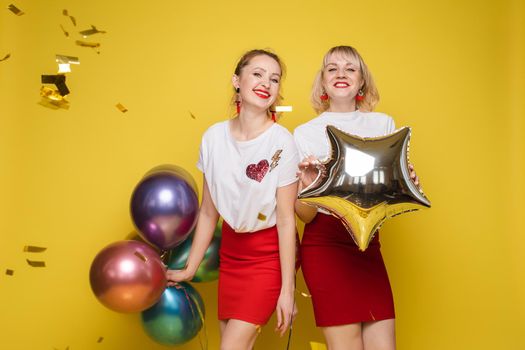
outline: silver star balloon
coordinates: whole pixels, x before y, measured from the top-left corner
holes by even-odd
[[[322,170],[312,184],[299,193],[299,199],[304,203],[325,209],[341,219],[360,250],[364,251],[378,229],[386,219],[397,215],[430,206],[430,202],[418,187],[411,180],[408,165],[408,152],[411,129],[406,126],[389,135],[370,138],[364,138],[346,133],[329,124],[326,129],[332,152],[330,157],[319,166]]]

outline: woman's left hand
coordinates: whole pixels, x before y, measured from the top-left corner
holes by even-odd
[[[276,309],[277,317],[277,325],[274,331],[278,332],[281,337],[283,336],[295,318],[298,312],[293,293],[285,293],[281,292],[278,300]]]

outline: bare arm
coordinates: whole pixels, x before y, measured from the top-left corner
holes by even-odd
[[[320,162],[313,156],[309,156],[301,161],[298,166],[299,170],[297,173],[297,177],[299,178],[299,192],[304,188],[311,184],[317,177],[319,171],[316,165]],[[299,200],[295,200],[295,211],[300,220],[305,223],[309,223],[314,219],[317,214],[317,208],[309,205],[305,204]]]
[[[203,196],[194,237],[185,269],[181,270],[167,270],[168,285],[172,285],[176,282],[191,280],[194,276],[208,248],[213,237],[214,230],[219,219],[219,215],[213,203],[205,177],[203,175]]]
[[[277,227],[279,239],[279,250],[281,270],[282,286],[276,310],[278,323],[276,329],[282,336],[290,324],[292,315],[294,311],[295,274],[296,244],[296,225],[294,211],[294,204],[297,193],[297,182],[277,189]]]

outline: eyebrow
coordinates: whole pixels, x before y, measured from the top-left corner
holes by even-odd
[[[347,66],[358,66],[358,65],[352,62],[348,62],[344,65]],[[328,63],[324,66],[326,67],[331,65],[336,66],[338,65],[335,63]]]
[[[265,72],[267,72],[267,70],[261,67],[256,66],[255,68],[254,66],[254,70],[259,69]],[[276,75],[280,77],[281,77],[281,74],[277,73],[273,73],[270,75]]]

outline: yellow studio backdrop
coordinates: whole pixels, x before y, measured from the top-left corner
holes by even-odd
[[[91,293],[87,274],[94,256],[108,243],[125,238],[133,229],[128,209],[132,189],[146,171],[159,164],[172,163],[186,168],[201,185],[201,175],[195,167],[201,135],[209,125],[229,117],[230,78],[236,61],[246,49],[270,47],[282,56],[289,69],[284,86],[285,105],[293,105],[293,112],[285,114],[280,123],[291,129],[315,116],[309,104],[309,90],[324,53],[333,45],[350,44],[361,52],[374,75],[383,100],[377,110],[394,116],[397,126],[410,125],[413,129],[410,155],[434,208],[390,219],[382,228],[383,252],[393,288],[397,315],[398,349],[523,349],[525,274],[523,218],[525,132],[524,79],[525,8],[522,0],[444,1],[266,1],[262,3],[243,1],[44,1],[16,0],[13,4],[26,13],[19,17],[8,10],[9,0],[0,2],[0,57],[12,55],[0,63],[0,349],[166,349],[150,340],[141,329],[139,315],[119,314],[104,308]],[[57,74],[56,53],[81,58],[67,75],[70,108],[54,110],[39,105],[40,74]],[[310,349],[310,341],[323,342],[322,334],[315,327],[310,300],[298,296],[299,315],[294,327],[291,349]],[[218,349],[219,339],[216,317],[216,283],[194,284],[206,302],[209,349]],[[259,337],[256,349],[285,349],[286,339],[274,335],[274,318]],[[102,43],[98,51],[75,45],[79,32],[92,24],[108,32],[85,39]],[[23,253],[23,246],[30,244],[49,248],[44,253]],[[29,267],[25,259],[46,261],[46,268]],[[179,349],[201,349],[196,338]],[[62,12],[64,8],[77,20],[76,28]],[[123,114],[114,106],[121,102],[129,111]],[[298,276],[298,288],[306,290],[302,276]],[[71,34],[65,37],[61,25]]]

